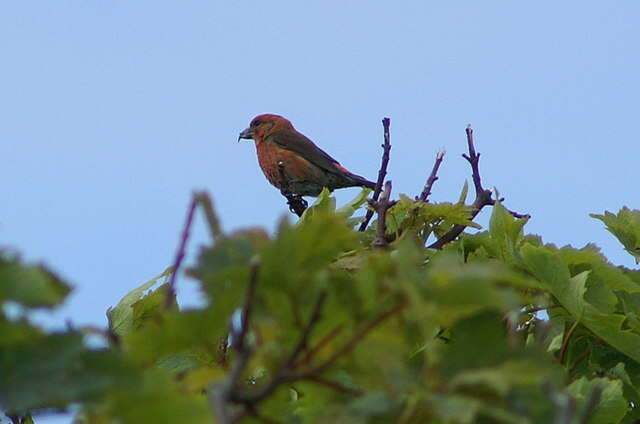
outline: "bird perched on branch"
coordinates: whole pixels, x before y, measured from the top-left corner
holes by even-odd
[[[335,189],[358,186],[374,188],[376,184],[358,175],[352,173],[316,145],[307,137],[295,130],[291,122],[281,116],[272,114],[264,114],[256,117],[251,121],[250,126],[241,132],[238,139],[253,139],[255,142],[259,164],[268,181],[282,192],[299,196],[318,196],[325,186],[331,191]]]

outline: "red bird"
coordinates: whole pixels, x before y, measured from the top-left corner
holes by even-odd
[[[293,127],[290,121],[281,116],[272,114],[264,114],[256,117],[251,121],[250,126],[239,134],[239,139],[253,139],[255,142],[259,164],[268,181],[282,192],[300,196],[318,196],[325,186],[330,190],[348,187],[359,186],[374,188],[376,184],[358,175],[352,173]]]

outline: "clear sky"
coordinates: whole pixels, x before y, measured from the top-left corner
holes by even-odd
[[[130,289],[164,270],[172,262],[191,191],[204,188],[213,195],[225,229],[264,225],[270,229],[287,210],[282,196],[266,182],[257,165],[254,146],[236,142],[238,134],[257,113],[281,114],[353,172],[375,179],[380,159],[381,117],[391,117],[393,150],[389,170],[395,193],[418,194],[430,170],[435,152],[444,147],[448,152],[431,200],[454,200],[470,170],[460,155],[465,149],[464,127],[473,125],[485,185],[497,187],[509,208],[534,216],[526,228],[559,245],[596,242],[614,263],[635,266],[620,246],[588,213],[618,210],[623,205],[640,209],[638,188],[640,68],[639,1],[403,1],[302,1],[256,2],[239,1],[59,0],[3,2],[0,11],[0,244],[20,250],[27,259],[46,262],[76,288],[62,312],[45,318],[58,323],[69,317],[78,324],[106,325],[104,311]],[[188,250],[191,257],[206,238],[201,224]],[[357,193],[353,189],[337,195],[342,202]]]

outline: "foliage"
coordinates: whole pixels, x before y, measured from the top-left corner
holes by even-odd
[[[527,219],[515,219],[497,202],[487,231],[463,235],[440,250],[424,248],[427,239],[447,231],[453,224],[475,225],[465,204],[430,204],[403,197],[388,213],[387,233],[393,240],[386,249],[371,249],[375,225],[363,233],[355,231],[353,213],[365,203],[366,191],[340,211],[325,191],[296,225],[283,219],[273,237],[256,228],[224,235],[199,252],[198,262],[187,274],[198,281],[208,304],[198,309],[178,308],[167,282],[171,269],[133,290],[107,312],[109,326],[105,331],[87,328],[48,332],[31,322],[36,310],[60,306],[71,288],[45,267],[23,264],[15,254],[0,254],[0,405],[15,422],[31,422],[30,413],[73,409],[78,423],[209,423],[213,422],[348,423],[579,423],[631,423],[639,420],[640,384],[640,272],[611,265],[592,244],[580,249],[553,246],[523,232]],[[640,212],[623,208],[619,214],[596,215],[636,259],[640,232]],[[86,342],[97,333],[105,340],[102,348]]]

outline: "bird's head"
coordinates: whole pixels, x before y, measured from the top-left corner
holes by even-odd
[[[278,130],[287,129],[293,130],[293,124],[285,118],[281,116],[273,114],[263,114],[255,117],[251,122],[248,128],[240,132],[238,140],[243,139],[253,139],[257,142],[260,142],[266,136]]]

